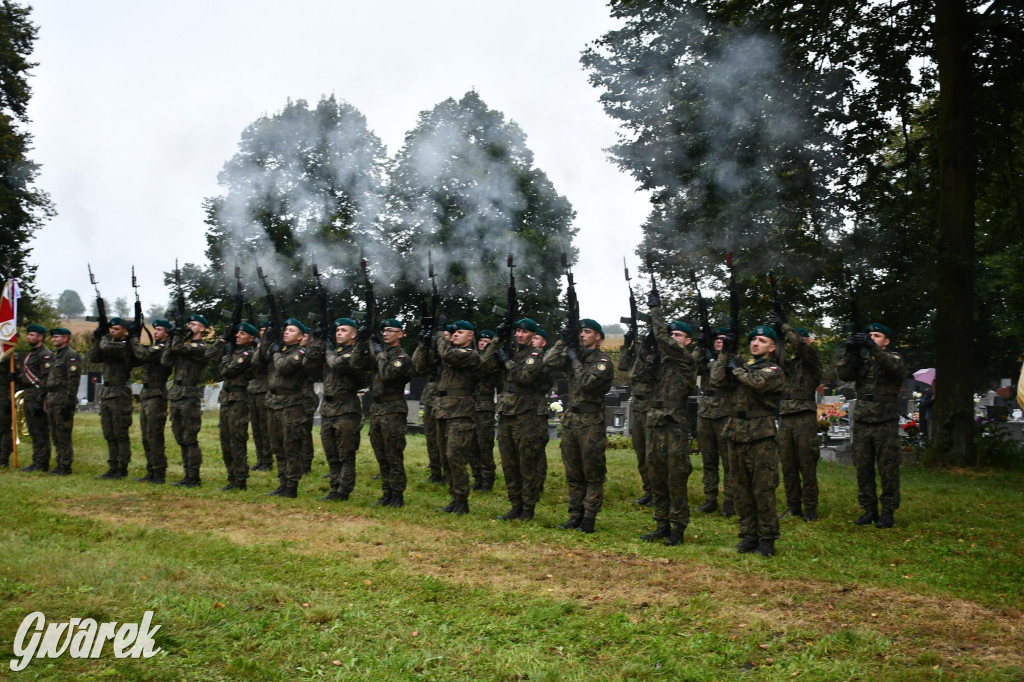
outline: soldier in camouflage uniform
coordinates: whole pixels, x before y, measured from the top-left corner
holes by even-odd
[[[0,397],[0,467],[8,467],[10,463],[10,458],[13,452],[15,436],[11,408],[10,392],[13,387],[15,394],[24,388],[18,380],[18,372],[9,372],[9,358],[4,358],[4,364],[5,368],[0,372],[0,376],[6,376],[6,381],[2,384],[4,388]],[[20,366],[21,362],[19,355],[15,353],[13,359],[15,367]]]
[[[780,411],[777,439],[787,505],[780,519],[790,515],[801,516],[808,522],[817,520],[818,490],[816,467],[820,457],[815,393],[822,380],[822,363],[817,351],[810,343],[810,331],[792,327],[773,311],[768,320],[785,340],[790,353],[782,362],[786,380],[784,393],[779,404]]]
[[[585,533],[593,533],[596,516],[602,507],[606,472],[605,452],[607,443],[604,413],[605,396],[612,384],[614,377],[614,367],[609,356],[599,348],[605,336],[602,327],[593,319],[582,319],[578,330],[566,327],[561,338],[544,357],[544,366],[552,371],[565,371],[569,378],[569,404],[562,417],[562,429],[561,450],[568,487],[569,519],[558,526],[562,528],[574,528]],[[576,351],[573,337],[578,334],[580,350]]]
[[[250,380],[247,389],[247,398],[249,405],[250,421],[257,460],[250,471],[271,471],[273,467],[273,455],[270,450],[269,425],[267,411],[267,365],[259,362],[257,352],[257,359],[252,363]],[[269,323],[265,321],[259,323],[259,338],[261,343]]]
[[[32,349],[21,364],[17,373],[19,383],[26,387],[23,394],[23,401],[27,428],[31,439],[33,452],[31,464],[21,469],[23,471],[48,471],[51,454],[51,447],[48,416],[45,410],[47,379],[53,359],[53,353],[45,344],[47,329],[41,325],[31,324],[27,327],[26,339]]]
[[[698,409],[698,445],[702,456],[704,502],[697,510],[704,513],[714,513],[718,508],[717,499],[719,480],[719,461],[722,468],[722,516],[732,516],[735,512],[732,493],[732,475],[728,451],[729,441],[725,434],[725,427],[729,411],[729,402],[735,386],[731,384],[716,388],[711,387],[710,375],[716,362],[725,362],[719,358],[728,327],[719,327],[712,331],[713,341],[708,342],[714,352],[705,349],[700,366],[701,396]]]
[[[666,326],[661,307],[660,295],[653,290],[649,299],[653,328],[659,358],[654,367],[655,381],[651,389],[646,435],[647,457],[654,508],[655,530],[641,537],[650,542],[663,538],[666,546],[682,544],[684,531],[689,521],[689,513],[687,483],[692,470],[690,459],[690,433],[686,407],[688,397],[695,391],[698,360],[691,345],[692,328],[684,321],[674,321]]]
[[[70,332],[67,328],[55,328],[50,331],[51,339],[54,349],[46,386],[47,414],[49,421],[49,430],[53,441],[56,457],[56,466],[51,475],[68,475],[72,474],[73,453],[72,432],[74,415],[77,407],[81,370],[80,356],[69,346]]]
[[[303,388],[305,415],[304,423],[306,427],[303,437],[302,450],[302,474],[310,473],[314,455],[313,431],[315,414],[320,404],[320,398],[315,389],[315,383],[323,381],[323,362],[326,332],[316,331],[308,342],[306,348],[306,363],[307,373],[306,382]]]
[[[408,409],[404,393],[405,386],[413,376],[413,363],[400,344],[404,334],[400,321],[392,318],[383,320],[380,331],[382,344],[371,338],[371,330],[364,324],[358,331],[355,360],[359,368],[371,370],[372,401],[369,436],[380,470],[382,496],[375,502],[375,506],[403,507],[407,479],[404,464]]]
[[[223,382],[219,397],[219,429],[221,449],[228,480],[222,491],[246,490],[249,471],[247,457],[248,434],[250,417],[247,391],[251,379],[253,360],[259,348],[255,342],[259,331],[250,323],[240,323],[237,328],[234,344],[226,344],[219,366]]]
[[[497,329],[498,340],[505,342],[515,336],[515,350],[510,354],[502,343],[492,343],[486,347],[481,357],[483,371],[502,370],[501,394],[498,399],[498,446],[508,498],[512,506],[499,520],[532,520],[540,493],[538,463],[543,456],[543,438],[537,417],[539,403],[544,402],[545,376],[542,353],[532,345],[533,336],[540,330],[536,322],[529,318],[522,318],[514,323],[514,329],[509,329],[504,321]]]
[[[778,451],[775,420],[778,410],[778,402],[785,386],[785,377],[781,368],[770,359],[777,348],[777,338],[773,328],[764,325],[753,328],[748,336],[751,358],[746,364],[731,348],[721,353],[722,361],[712,367],[711,386],[716,390],[732,384],[734,388],[731,395],[725,432],[729,442],[730,465],[733,475],[733,495],[739,522],[741,542],[736,546],[738,552],[771,556],[775,553],[774,542],[780,536],[775,492],[778,485]]]
[[[643,506],[653,506],[653,501],[647,455],[648,447],[646,438],[647,424],[647,415],[652,392],[657,379],[655,370],[658,356],[645,341],[638,343],[632,331],[628,331],[625,335],[618,366],[619,371],[630,373],[631,399],[629,413],[629,428],[642,485],[643,494],[634,503]]]
[[[131,370],[137,363],[129,341],[129,332],[127,323],[119,317],[113,317],[108,322],[109,328],[107,332],[100,326],[94,331],[92,344],[87,356],[88,361],[103,364],[103,385],[100,395],[100,408],[102,432],[108,448],[108,470],[98,477],[104,479],[124,479],[131,459],[130,430],[132,419],[133,397],[130,382]]]
[[[564,372],[557,370],[550,370],[545,367],[545,376],[540,384],[544,385],[542,400],[538,401],[537,414],[542,436],[542,443],[537,464],[538,488],[538,495],[543,494],[548,470],[548,462],[546,452],[546,447],[550,440],[548,424],[550,409],[550,404],[548,398],[552,393],[557,393],[559,380],[566,378]],[[534,336],[532,344],[540,352],[542,357],[546,354],[548,346],[548,333],[541,327]]]
[[[447,477],[447,465],[439,450],[438,443],[438,423],[436,417],[436,412],[439,371],[439,362],[430,345],[418,344],[413,353],[412,360],[415,375],[424,377],[426,382],[419,398],[422,411],[422,421],[427,448],[429,476],[426,482],[438,485],[445,484]]]
[[[906,374],[905,360],[897,353],[889,350],[892,336],[890,328],[878,323],[872,323],[865,328],[865,332],[851,334],[846,345],[845,354],[837,363],[838,377],[844,381],[856,381],[857,400],[854,412],[853,453],[858,485],[858,501],[864,512],[855,522],[858,526],[874,522],[877,528],[891,528],[894,524],[894,512],[899,508],[900,496],[899,469],[901,456],[899,446],[897,396]],[[881,516],[878,511],[879,496],[876,491],[875,476],[876,463],[881,481]]]
[[[330,491],[322,500],[347,500],[354,489],[356,481],[356,453],[359,447],[362,421],[362,406],[357,392],[368,384],[369,378],[367,371],[358,369],[354,364],[357,327],[355,321],[349,318],[339,318],[334,321],[335,333],[335,344],[325,352],[324,402],[321,411],[321,440],[330,471]]]
[[[146,476],[133,480],[155,484],[165,484],[167,461],[165,449],[165,429],[168,413],[168,400],[167,381],[171,373],[172,369],[161,362],[168,341],[171,324],[167,319],[158,319],[153,322],[153,343],[143,347],[137,334],[131,337],[130,342],[135,359],[143,368],[143,386],[140,396],[140,427],[146,460]]]
[[[471,466],[474,478],[473,490],[492,491],[495,479],[496,466],[494,458],[496,391],[500,390],[501,382],[501,368],[485,371],[482,365],[478,370],[475,391],[475,406],[474,417],[475,441],[471,459]],[[494,334],[491,330],[483,330],[478,334],[477,349],[481,357],[486,347],[493,342]]]
[[[165,367],[172,367],[174,371],[174,381],[169,393],[171,427],[176,442],[181,449],[184,477],[173,485],[191,488],[201,486],[200,470],[202,459],[198,438],[202,417],[202,397],[203,389],[200,385],[202,372],[208,361],[208,347],[203,338],[208,326],[205,316],[196,314],[188,315],[186,327],[172,329],[172,341],[166,346],[161,360]]]

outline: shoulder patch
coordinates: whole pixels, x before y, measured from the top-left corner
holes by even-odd
[[[199,346],[200,345],[196,342],[192,342],[191,341],[190,346],[194,348]]]
[[[607,365],[603,362],[601,362],[597,364],[597,369],[600,371],[604,371],[607,367]]]
[[[525,360],[527,365],[531,365],[535,364],[536,361],[534,357],[530,357]]]
[[[49,362],[45,362],[47,363],[44,363],[44,368],[48,368],[50,367],[50,363]]]
[[[775,371],[779,369],[779,367],[775,365],[770,365],[766,367],[765,366],[764,371],[771,372]]]
[[[242,363],[244,362],[244,358],[243,357],[239,357],[237,360],[237,363]]]
[[[402,360],[395,360],[393,364],[396,367],[401,367],[403,363]]]

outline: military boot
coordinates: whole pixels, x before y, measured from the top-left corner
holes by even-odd
[[[71,475],[72,471],[69,467],[58,466],[53,470],[49,472],[49,475],[62,476]]]
[[[482,490],[482,486],[483,486],[481,478],[475,478],[471,490],[478,491]]]
[[[800,505],[791,505],[786,508],[783,512],[778,515],[778,519],[782,520],[781,519],[789,516],[802,517],[802,511]]]
[[[520,515],[517,519],[524,522],[532,521],[534,518],[535,509],[533,505],[524,504]]]
[[[152,480],[153,476],[153,472],[147,472],[145,476],[133,479],[134,482],[148,482]]]
[[[152,484],[165,484],[165,471],[153,471],[148,482]]]
[[[767,557],[774,555],[775,552],[773,539],[767,539],[765,540],[761,540],[757,546],[752,553]]]
[[[33,472],[37,471],[46,472],[50,469],[48,463],[46,465],[34,462],[28,466],[21,468],[21,471],[26,472]]]
[[[818,516],[815,509],[811,508],[805,508],[803,518],[804,522],[812,522],[818,520]]]
[[[578,515],[570,515],[570,517],[564,522],[556,526],[557,528],[568,529],[574,529],[579,527],[582,520],[582,516]]]
[[[454,507],[451,513],[457,515],[461,515],[468,514],[469,512],[468,500],[460,500],[456,502]]]
[[[389,506],[391,501],[392,493],[389,491],[385,491],[379,499],[372,504],[373,507]]]
[[[457,504],[456,500],[451,500],[446,506],[438,508],[435,510],[444,513],[453,513],[454,510]]]
[[[645,491],[643,495],[639,498],[634,501],[634,504],[641,506],[648,507],[653,503],[653,498],[650,492]]]
[[[730,517],[735,515],[735,510],[734,503],[730,501],[731,502],[723,502],[722,509],[721,507],[720,515],[724,517]]]
[[[170,485],[177,487],[184,487],[189,479],[186,477]]]
[[[348,496],[341,493],[342,492],[332,490],[325,497],[319,498],[323,501],[342,500],[347,500]]]
[[[229,483],[221,488],[220,487],[220,491],[229,491],[238,489],[234,482],[229,482]]]
[[[280,496],[287,498],[297,498],[297,482],[287,482]]]
[[[641,539],[648,542],[653,542],[660,539],[668,537],[670,533],[670,523],[666,520],[656,520],[656,529],[649,533],[641,535]]]
[[[281,496],[285,488],[285,484],[283,480],[279,480],[279,486],[274,490],[268,493],[265,493],[266,496]]]
[[[488,476],[483,479],[481,483],[480,492],[490,492],[493,490],[494,480],[493,476]]]
[[[200,474],[196,473],[186,478],[186,482],[184,483],[183,487],[190,488],[201,487],[202,483],[199,475]]]
[[[404,506],[404,496],[403,492],[394,492],[391,494],[391,498],[388,504],[388,507],[399,508]]]
[[[576,530],[585,533],[590,534],[594,533],[596,517],[590,516],[584,516]]]
[[[674,546],[684,543],[684,531],[687,525],[679,523],[672,523],[670,532],[663,542],[667,546]]]
[[[894,520],[893,511],[889,510],[883,509],[880,516],[875,524],[876,528],[882,529],[894,527]]]
[[[116,468],[113,474],[110,478],[113,480],[119,480],[127,478],[128,474],[127,470],[127,466],[120,466]]]
[[[736,551],[739,553],[753,553],[759,546],[759,541],[755,538],[746,538],[736,545]]]
[[[854,525],[867,525],[876,522],[879,518],[877,507],[867,510],[865,510],[863,514],[854,521]]]
[[[697,508],[697,512],[708,513],[713,513],[718,510],[717,499],[710,499],[705,501],[702,505]]]
[[[521,516],[523,507],[521,503],[514,503],[511,509],[504,514],[497,517],[497,520],[507,521],[510,520],[517,519]]]
[[[110,479],[114,478],[115,474],[115,468],[111,466],[107,468],[109,469],[102,474],[101,474],[96,477],[98,479]]]

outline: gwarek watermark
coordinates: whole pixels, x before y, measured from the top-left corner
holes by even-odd
[[[21,659],[11,659],[10,666],[11,671],[22,671],[32,658],[58,658],[66,653],[73,658],[99,658],[105,645],[109,640],[116,658],[151,658],[162,650],[156,646],[153,636],[162,626],[150,627],[154,611],[146,611],[141,623],[121,623],[119,628],[117,622],[98,623],[92,618],[72,618],[67,622],[47,624],[43,613],[38,611],[25,616],[14,639],[13,653]]]

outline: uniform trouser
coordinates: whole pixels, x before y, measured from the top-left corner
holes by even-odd
[[[314,417],[320,402],[319,396],[315,394],[304,396],[304,403],[305,413],[304,417],[305,433],[301,445],[303,472],[309,471],[311,467],[314,456],[314,443],[312,433],[314,426]]]
[[[648,460],[649,460],[649,448],[647,434],[647,415],[646,411],[630,411],[630,432],[637,461],[638,470],[641,478],[644,493],[652,493]]]
[[[776,508],[776,489],[778,485],[778,448],[774,436],[749,442],[730,441],[729,452],[733,477],[733,497],[740,527],[739,538],[744,539],[774,540],[779,537],[778,512]]]
[[[429,407],[425,406],[423,410],[423,425],[428,457],[428,469],[432,478],[441,479],[446,478],[445,463],[438,446],[438,431],[439,425],[432,406]]]
[[[724,433],[726,418],[713,419],[698,417],[698,427],[697,432],[699,448],[701,452],[703,471],[703,487],[706,502],[716,502],[719,482],[719,463],[723,470],[722,484],[723,504],[730,504],[733,500],[733,474],[729,452],[730,442]]]
[[[407,479],[404,464],[404,452],[406,444],[407,414],[402,412],[371,414],[369,433],[370,441],[380,469],[381,488],[384,493],[402,493],[406,489]]]
[[[349,494],[354,490],[356,480],[356,454],[359,447],[362,422],[362,415],[357,412],[326,417],[322,415],[320,432],[322,444],[330,470],[329,479],[331,492]]]
[[[879,499],[883,511],[893,512],[899,508],[900,498],[900,473],[899,469],[901,457],[897,422],[893,421],[877,423],[858,422],[854,423],[853,456],[858,488],[858,503],[864,510],[876,512]],[[881,482],[881,497],[876,494],[875,473],[876,465]]]
[[[447,463],[447,480],[452,501],[467,501],[469,494],[469,475],[467,470],[476,444],[475,424],[472,416],[439,419],[438,445]]]
[[[564,421],[561,445],[561,451],[568,487],[568,504],[570,516],[578,516],[595,517],[602,507],[604,492],[603,487],[606,475],[606,465],[605,452],[607,442],[603,412],[591,414],[571,415]]]
[[[73,450],[72,435],[74,416],[74,406],[50,406],[47,411],[49,432],[52,438],[56,457],[56,464],[58,469],[70,470],[73,462]],[[48,467],[48,457],[46,463]]]
[[[32,443],[32,464],[48,468],[51,456],[51,442],[48,415],[41,403],[25,403],[25,409],[26,423]]]
[[[107,443],[108,451],[108,466],[111,471],[116,471],[120,470],[126,472],[131,460],[130,429],[132,422],[132,398],[119,396],[102,399],[100,406],[101,426],[103,436]]]
[[[268,409],[272,450],[277,454],[278,478],[282,484],[297,484],[304,472],[305,461],[304,456],[308,426],[306,422],[307,409],[303,401],[297,401],[293,404]]]
[[[247,453],[249,417],[249,407],[247,399],[242,398],[229,402],[221,403],[219,413],[219,430],[221,450],[229,483],[244,484],[249,476],[248,470]]]
[[[537,486],[538,496],[543,492],[548,471],[548,463],[546,453],[546,447],[550,439],[548,428],[547,414],[537,416],[538,424],[541,436],[541,441],[537,461]]]
[[[251,427],[256,453],[257,464],[261,467],[273,467],[273,458],[270,448],[269,428],[266,403],[266,392],[247,394]]]
[[[654,426],[648,425],[646,431],[646,462],[650,474],[649,483],[654,502],[654,512],[653,516],[656,521],[669,521],[674,524],[689,525],[689,512],[687,483],[693,467],[690,458],[689,425],[670,422],[663,425]]]
[[[170,414],[172,433],[181,450],[183,467],[187,478],[199,479],[202,456],[198,442],[198,436],[201,426],[202,413],[200,399],[191,397],[170,401]]]
[[[785,491],[787,508],[814,511],[818,504],[818,487],[816,469],[820,456],[816,413],[812,411],[780,415],[777,437],[780,463]]]
[[[168,402],[166,396],[157,395],[141,399],[140,407],[140,426],[144,450],[147,459],[146,468],[148,473],[165,473],[167,466],[165,447],[165,427],[168,415]]]
[[[540,493],[540,481],[538,467],[539,459],[544,456],[542,435],[536,415],[527,412],[515,415],[499,415],[498,426],[498,439],[499,453],[509,501],[514,505],[536,506]]]
[[[471,466],[474,478],[483,484],[489,486],[493,485],[495,477],[496,466],[493,453],[495,436],[495,419],[493,411],[476,411],[473,416],[475,440],[471,460]]]

